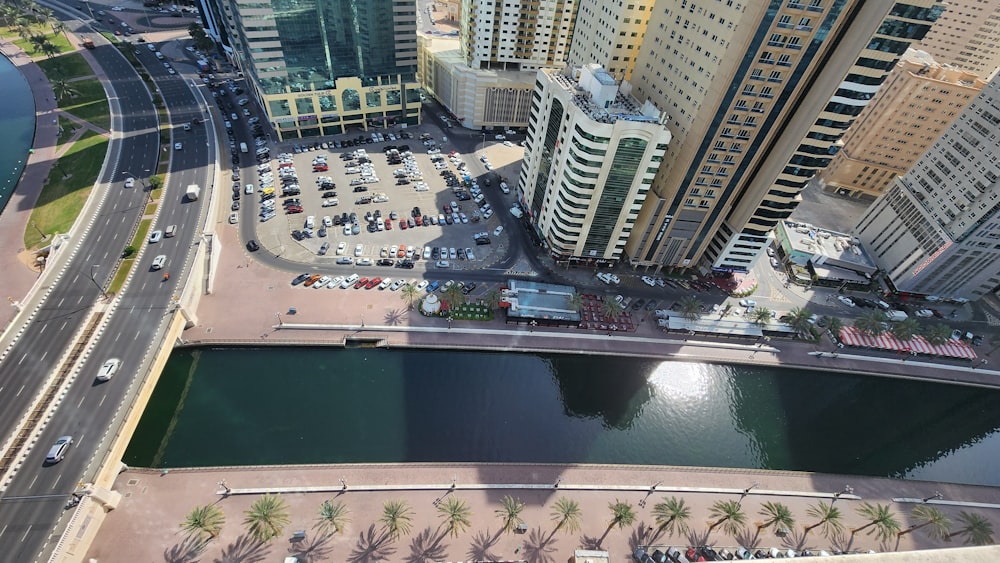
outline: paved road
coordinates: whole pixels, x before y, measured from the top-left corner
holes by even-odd
[[[63,513],[64,503],[80,481],[89,481],[100,462],[93,454],[101,451],[123,399],[135,383],[134,376],[143,361],[182,278],[182,265],[188,262],[203,205],[183,201],[184,186],[194,182],[206,186],[213,147],[204,126],[185,133],[179,126],[202,111],[180,76],[172,76],[146,49],[140,49],[140,56],[151,71],[169,105],[178,138],[183,134],[184,150],[174,152],[156,226],[178,225],[178,236],[150,245],[76,381],[72,382],[62,402],[0,501],[0,551],[8,561],[31,561],[45,545]],[[111,46],[104,44],[92,52],[106,74],[112,90],[113,130],[124,131],[123,138],[112,143],[109,161],[96,194],[104,191],[104,199],[74,258],[31,323],[0,369],[0,430],[8,435],[54,366],[100,294],[97,285],[105,287],[122,250],[129,243],[148,198],[139,181],[134,189],[123,188],[126,175],[147,178],[156,166],[159,147],[156,116],[148,93],[129,63]],[[43,462],[49,446],[59,435],[74,435],[75,443],[63,462],[46,468]],[[109,357],[119,357],[123,365],[114,379],[98,384],[94,377],[99,366]],[[167,269],[175,273],[168,282],[147,267],[157,253],[167,255]],[[100,38],[81,29],[81,37]],[[73,29],[80,23],[68,22]]]

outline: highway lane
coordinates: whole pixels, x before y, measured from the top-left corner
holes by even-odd
[[[159,85],[165,101],[170,106],[175,137],[185,144],[182,150],[173,152],[170,171],[155,228],[177,224],[177,235],[149,247],[89,357],[23,467],[7,489],[0,505],[0,552],[18,561],[33,559],[50,539],[50,533],[64,512],[64,504],[79,482],[92,480],[100,458],[93,453],[102,450],[115,416],[123,407],[123,398],[136,382],[135,376],[168,313],[174,309],[172,302],[193,253],[193,242],[203,209],[203,203],[183,201],[184,187],[192,182],[207,186],[213,143],[203,125],[184,132],[181,125],[203,111],[180,76],[171,76],[154,58],[153,54],[139,52]],[[89,278],[91,261],[108,257],[94,271],[108,270],[127,243],[147,198],[138,181],[134,190],[121,187],[126,172],[145,179],[145,170],[154,170],[158,147],[154,114],[146,91],[130,91],[128,86],[141,85],[130,66],[113,52],[101,53],[103,47],[95,50],[117,90],[126,129],[134,132],[126,142],[129,155],[120,158],[107,176],[114,180],[89,236],[57,289],[67,286],[80,296],[79,305],[66,302],[54,307],[80,307],[75,313],[77,325],[84,311],[98,296],[97,288]],[[44,457],[57,436],[74,435],[75,443],[63,463],[45,468]],[[112,381],[96,383],[97,368],[110,356],[122,359],[122,366]],[[167,255],[167,271],[174,273],[168,281],[148,267],[156,254]],[[78,288],[79,274],[86,270],[88,283]],[[46,373],[40,364],[35,370],[40,374]],[[54,318],[61,309],[50,313]],[[27,388],[22,395],[30,398]],[[60,341],[53,339],[57,350]]]

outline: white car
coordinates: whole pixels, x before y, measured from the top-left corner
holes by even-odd
[[[151,232],[148,241],[150,243],[155,243],[159,242],[162,238],[163,232],[159,230],[154,230],[156,231]]]
[[[133,188],[135,184],[135,179],[131,177],[130,177],[125,180],[124,187],[127,188]]]
[[[418,291],[424,291],[429,284],[429,282],[425,280],[423,280],[416,284],[415,289]]]
[[[739,305],[745,307],[749,308],[756,307],[757,304],[755,300],[749,299],[742,299],[739,301]]]
[[[406,282],[402,279],[399,279],[392,283],[392,285],[388,288],[392,291],[396,291],[400,289]]]
[[[465,251],[466,256],[467,260],[474,260],[476,259],[471,248],[466,248]]]
[[[313,289],[318,289],[324,287],[332,281],[329,276],[323,276],[312,285]]]
[[[328,283],[327,287],[330,289],[334,289],[338,287],[342,282],[344,278],[343,276],[338,276],[334,278]]]
[[[182,150],[183,148],[183,144],[180,142],[176,142],[174,145],[174,150]]]
[[[355,257],[360,257],[363,253],[363,245],[361,244],[357,244],[354,253]]]
[[[122,6],[116,6],[111,8],[112,11],[119,12],[124,11],[124,7]],[[190,46],[189,49],[192,49]]]
[[[252,184],[246,184],[245,189],[245,194],[253,194],[254,192],[254,185]]]
[[[852,299],[846,296],[840,295],[838,295],[837,298],[840,302],[847,306],[852,308],[856,306],[856,305]]]
[[[647,285],[651,287],[655,287],[656,285],[656,281],[651,277],[645,275],[641,277],[641,281]]]
[[[96,379],[99,381],[108,381],[113,377],[118,370],[121,364],[121,360],[116,358],[111,358],[104,362],[98,372]]]
[[[236,224],[238,221],[238,212],[231,212],[230,216],[229,217],[229,223],[232,224]]]
[[[494,229],[493,234],[494,236],[498,236],[503,232],[504,228],[502,225],[501,225]]]
[[[919,310],[914,313],[917,317],[924,318],[929,318],[934,316],[934,314],[932,310],[926,309],[921,309],[923,310]]]
[[[503,144],[504,146],[508,147],[512,147],[515,145],[510,141],[504,141]]]
[[[337,247],[336,251],[336,255],[343,255],[346,250],[346,243],[344,242],[340,242]]]
[[[330,216],[324,216],[322,220],[322,222],[323,226],[327,227],[331,227],[334,225]]]
[[[382,282],[377,286],[379,290],[384,290],[388,288],[393,282],[391,278],[384,278]]]

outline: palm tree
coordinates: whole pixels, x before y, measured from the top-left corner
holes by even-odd
[[[679,302],[680,312],[685,319],[693,321],[700,318],[703,308],[703,303],[699,300],[691,296],[684,296]]]
[[[48,41],[46,37],[42,35],[30,35],[29,42],[31,43],[32,47],[35,52],[41,52],[43,44]]]
[[[903,342],[909,342],[915,335],[919,333],[920,327],[919,323],[914,318],[908,318],[900,322],[896,323],[891,327],[891,331],[894,337]]]
[[[350,523],[349,512],[343,502],[327,500],[320,505],[317,526],[325,533],[342,533],[347,523]]]
[[[678,532],[682,534],[687,533],[688,529],[687,521],[690,519],[690,510],[686,505],[684,500],[672,496],[664,501],[655,505],[652,511],[659,531],[666,531],[673,535]]]
[[[59,78],[59,79],[52,80],[51,85],[53,92],[58,100],[65,101],[78,95],[79,93],[73,86],[64,79]]]
[[[461,288],[455,283],[454,283],[443,291],[444,299],[447,303],[450,309],[452,309],[465,302],[465,296],[462,292]]]
[[[963,536],[965,544],[980,546],[994,544],[992,524],[987,519],[976,513],[972,513],[961,511],[957,519],[958,519],[962,527],[944,536],[947,541],[956,536]]]
[[[417,301],[420,294],[415,285],[408,283],[401,288],[400,298],[407,302],[408,309],[413,309],[413,304]]]
[[[582,307],[582,296],[578,293],[574,292],[574,293],[570,295],[567,301],[568,306],[574,311],[579,312]]]
[[[553,535],[562,528],[571,533],[580,530],[580,521],[582,516],[582,512],[577,502],[565,497],[561,497],[554,503],[554,508],[551,514],[551,519],[556,522],[556,526],[553,531]]]
[[[839,339],[841,330],[845,326],[841,318],[836,316],[832,316],[827,318],[827,330],[832,334],[835,339]]]
[[[871,336],[878,336],[882,334],[886,331],[884,323],[888,322],[885,313],[878,309],[872,309],[864,313],[854,321],[854,327],[860,331]]]
[[[265,494],[253,503],[245,513],[244,523],[250,536],[260,542],[267,542],[281,534],[284,527],[289,523],[289,519],[287,503],[280,496]]]
[[[41,50],[43,54],[50,58],[60,53],[60,49],[51,42],[49,40],[45,40],[41,46]]]
[[[810,321],[812,314],[809,310],[803,307],[797,307],[790,310],[788,324],[798,332],[801,333],[809,333],[812,325]]]
[[[69,43],[69,38],[67,33],[68,29],[65,23],[57,19],[53,19],[51,24],[53,32],[57,34],[63,34]]]
[[[627,502],[623,502],[617,499],[614,503],[609,503],[609,508],[612,514],[612,518],[607,528],[604,533],[598,541],[596,545],[600,546],[610,531],[616,526],[620,529],[633,524],[636,518],[636,515],[631,504]]]
[[[21,12],[15,6],[8,4],[2,4],[0,7],[0,23],[6,27],[13,28]]]
[[[946,343],[951,336],[952,330],[950,326],[940,323],[935,323],[924,327],[922,334],[925,339],[932,345],[940,345]]]
[[[900,530],[900,526],[893,513],[888,505],[874,504],[865,501],[857,510],[857,513],[868,520],[867,523],[860,527],[851,530],[851,536],[874,525],[874,531],[878,540],[884,540],[896,533]]]
[[[205,541],[216,538],[219,534],[225,522],[225,516],[221,508],[213,504],[195,507],[185,518],[180,526],[186,532],[188,536],[195,536],[201,541]]]
[[[380,521],[383,525],[389,538],[395,539],[402,535],[408,535],[411,529],[412,523],[412,513],[408,505],[405,501],[387,501],[384,505],[383,510],[383,514]]]
[[[717,526],[722,525],[722,530],[729,535],[735,535],[740,531],[740,527],[744,525],[746,517],[739,502],[734,500],[727,501],[716,501],[712,506],[710,512],[710,517],[716,519],[710,526],[708,530],[709,535]]]
[[[605,299],[602,303],[601,311],[606,320],[610,321],[620,315],[624,310],[624,306],[615,299]]]
[[[766,326],[771,321],[771,310],[765,307],[760,307],[755,309],[751,315],[751,319],[752,323],[761,326]]]
[[[444,521],[446,533],[454,537],[456,537],[466,530],[471,524],[471,511],[465,501],[461,500],[454,496],[449,496],[444,502],[438,505],[437,509],[441,517]]]
[[[900,537],[911,532],[924,527],[931,526],[928,530],[928,535],[936,539],[944,539],[949,535],[951,523],[950,519],[941,511],[935,507],[924,505],[918,505],[913,509],[912,514],[915,519],[920,523],[912,525],[908,528],[897,533],[897,537]]]
[[[502,532],[511,533],[519,526],[525,523],[520,515],[525,506],[523,502],[506,494],[501,500],[501,508],[495,510],[495,514],[504,522],[501,528]]]
[[[786,505],[776,502],[765,502],[758,514],[768,519],[757,526],[758,532],[771,526],[778,525],[783,528],[789,529],[794,526],[794,518],[790,510]]]
[[[805,536],[813,529],[819,527],[824,536],[828,538],[833,534],[841,532],[844,527],[841,521],[842,515],[838,508],[831,503],[829,504],[821,501],[817,504],[811,506],[807,509],[807,513],[810,517],[819,519],[818,523],[805,527],[804,532]]]
[[[501,295],[500,291],[494,288],[487,292],[482,298],[483,303],[488,307],[491,311],[496,309],[499,304],[501,300]]]

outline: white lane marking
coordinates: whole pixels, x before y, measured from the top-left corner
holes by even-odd
[[[48,351],[47,349],[42,355],[39,361],[44,360],[44,359],[47,355]]]
[[[76,284],[79,279],[79,274],[77,274],[72,281],[73,284]]]
[[[119,331],[114,339],[116,343],[120,338],[122,334],[121,331]]]
[[[43,324],[41,329],[39,332],[39,334],[45,333],[44,332],[48,325],[47,324]]]
[[[68,321],[64,321],[63,325],[60,327],[60,331],[61,331],[67,327]]]
[[[8,525],[4,525],[2,529],[0,529],[0,538],[4,534],[8,527]]]
[[[58,483],[62,476],[61,474],[59,475],[58,475],[56,479],[53,483],[52,488],[53,490],[56,489]]]
[[[65,298],[62,298],[57,305],[58,308],[61,308],[65,300]]]
[[[80,408],[84,402],[86,398],[86,396],[83,396],[78,404],[78,408]]]
[[[103,404],[105,401],[107,397],[107,394],[105,394],[101,399],[98,406],[100,408]]]
[[[18,398],[24,390],[25,389],[25,385],[22,385],[20,389],[18,391],[16,395]]]
[[[32,526],[30,524],[25,531],[25,532],[20,541],[23,543],[27,537],[30,532]]]
[[[27,354],[25,353],[20,360],[19,359],[18,365],[21,365],[26,358]]]

